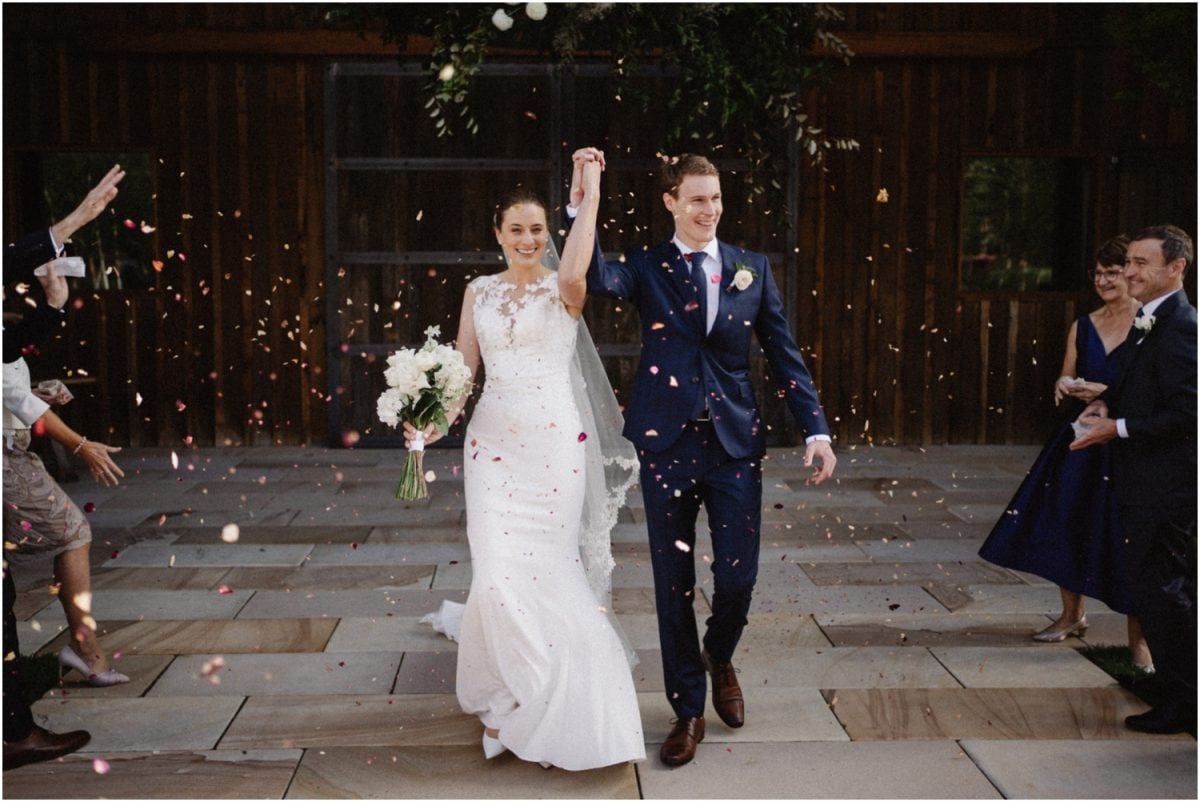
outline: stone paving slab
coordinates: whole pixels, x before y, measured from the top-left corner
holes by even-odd
[[[389,589],[364,590],[257,591],[238,615],[238,619],[274,618],[283,619],[299,617],[310,618],[375,617],[391,614],[398,616],[418,616],[437,610],[444,598],[465,603],[467,594],[465,590]]]
[[[881,743],[801,742],[789,743],[701,744],[693,762],[677,769],[670,769],[654,759],[637,766],[644,799],[835,799],[908,798],[919,799],[997,799],[1000,795],[964,752],[953,742]]]
[[[918,587],[829,586],[812,588],[772,589],[754,593],[751,609],[757,612],[789,612],[819,614],[834,612],[847,612],[870,613],[881,615],[898,612],[912,613],[941,611],[945,609],[933,596]]]
[[[116,752],[71,755],[60,761],[36,764],[4,772],[5,798],[60,799],[66,797],[85,799],[259,799],[283,798],[303,754],[301,749],[287,750],[220,750],[189,752]],[[102,774],[97,772],[93,760],[105,759],[109,770]]]
[[[416,652],[453,652],[457,650],[457,644],[433,630],[431,626],[419,623],[419,616],[370,617],[368,618],[343,617],[338,623],[326,647],[328,652],[364,652],[387,651]]]
[[[244,545],[336,544],[357,542],[362,543],[368,538],[372,528],[365,526],[246,526],[239,528],[236,544]],[[221,544],[222,526],[203,528],[197,527],[179,530],[176,542],[182,544]]]
[[[370,528],[370,533],[364,542],[375,544],[388,544],[403,543],[407,544],[426,543],[465,544],[467,540],[465,525],[442,526],[437,527],[420,524],[399,526],[378,526]]]
[[[234,523],[243,528],[254,526],[285,526],[297,518],[298,511],[290,507],[280,509],[270,508],[263,510],[198,511],[194,513],[185,510],[175,511],[157,511],[146,516],[140,521],[130,521],[129,524],[139,523],[148,526],[157,526],[175,529],[221,526]]]
[[[106,590],[92,593],[92,616],[98,620],[135,620],[202,619],[228,619],[234,617],[253,594],[249,592],[222,593],[218,591],[167,590]],[[45,624],[66,622],[61,606],[52,606],[38,614],[35,619]]]
[[[308,565],[393,565],[416,564],[422,565],[447,563],[452,560],[465,561],[471,559],[468,547],[465,542],[461,544],[430,543],[426,544],[386,543],[366,543],[351,547],[343,545],[314,545],[308,557]]]
[[[1058,688],[1107,687],[1117,684],[1113,678],[1072,648],[980,647],[937,646],[929,650],[965,687],[1011,688],[1025,687],[1038,688]]]
[[[856,563],[824,562],[805,566],[804,570],[814,584],[823,586],[834,585],[926,585],[934,582],[968,584],[1022,584],[1020,580],[1006,570],[978,561],[947,560],[935,562],[888,562]]]
[[[471,563],[468,559],[463,561],[451,561],[450,563],[434,566],[436,573],[432,578],[432,589],[458,589],[465,590],[470,588],[472,573]],[[613,573],[613,580],[615,586],[622,565],[618,563]]]
[[[173,567],[138,567],[134,568],[94,568],[91,575],[93,592],[112,590],[216,590],[231,569],[227,567],[205,568]]]
[[[338,622],[333,619],[311,619],[298,618],[283,620],[189,620],[132,622],[100,638],[101,646],[110,653],[119,651],[129,654],[174,654],[312,652],[321,652]]]
[[[1163,741],[1046,741],[985,741],[967,739],[961,742],[963,749],[1006,798],[1153,799],[1195,799],[1197,790],[1196,742]]]
[[[1124,716],[1145,712],[1147,705],[1119,686],[1096,688],[1022,688],[1018,689],[917,687],[909,688],[841,689],[824,692],[833,710],[853,740],[934,740],[971,738],[994,739],[1152,739],[1165,737],[1140,734],[1124,728]],[[1170,737],[1188,739],[1186,735]]]
[[[875,645],[880,646],[910,646],[968,645],[1046,647],[1062,646],[1069,647],[1074,641],[1064,644],[1040,644],[1032,640],[1032,634],[1044,628],[1050,621],[1046,616],[1034,614],[961,613],[905,614],[882,617],[872,614],[844,613],[818,614],[815,618],[822,632],[837,646]]]
[[[986,612],[1003,613],[1041,614],[1057,617],[1063,607],[1058,587],[1049,584],[1033,586],[1009,585],[976,585],[947,587],[933,586],[929,592],[954,612],[982,613]],[[1112,612],[1099,600],[1087,599],[1088,608],[1097,612]]]
[[[381,748],[337,748],[306,751],[286,797],[299,799],[358,798],[508,799],[531,798],[564,799],[639,799],[637,778],[633,764],[625,764],[583,772],[544,770],[536,764],[524,762],[507,753],[488,762],[477,744],[472,746],[424,746]]]
[[[171,697],[167,698],[105,698],[41,699],[33,707],[35,722],[56,733],[86,728],[93,737],[80,753],[136,751],[187,751],[213,749],[244,701],[242,697],[208,698]]]
[[[396,694],[408,695],[419,694],[454,694],[456,689],[457,650],[453,651],[419,652],[411,651],[405,652],[392,692]]]
[[[897,687],[922,688],[958,687],[959,683],[927,650],[918,648],[856,647],[801,648],[789,654],[749,653],[738,655],[739,681],[743,688],[758,686],[793,688],[872,688]]]
[[[197,696],[202,697],[284,695],[389,693],[402,658],[399,652],[341,653],[325,652],[313,654],[278,653],[269,654],[190,655],[177,657],[146,696],[152,697]],[[216,657],[220,657],[220,665],[213,664]]]
[[[227,586],[244,590],[286,590],[290,591],[335,590],[429,589],[437,567],[431,565],[361,566],[330,566],[306,564],[299,568],[283,567],[247,567],[230,569],[223,579]]]
[[[103,567],[221,567],[254,566],[300,566],[314,547],[308,544],[276,545],[254,544],[226,544],[203,545],[173,543],[168,545],[148,543],[136,543],[120,552],[117,557],[106,562]]]
[[[49,593],[46,588],[39,588],[35,590],[17,593],[13,609],[13,614],[18,621],[25,621],[32,618],[38,613],[52,606],[56,606],[60,604],[56,596]]]
[[[248,699],[221,739],[221,749],[280,748],[319,748],[364,746],[469,745],[478,749],[482,730],[478,718],[463,714],[453,694],[391,695],[359,695],[256,696]]]
[[[848,741],[849,737],[819,691],[812,688],[781,688],[743,687],[747,722],[743,728],[728,728],[715,714],[710,705],[706,711],[706,732],[704,744],[730,743],[734,744],[809,741]],[[638,696],[648,756],[657,761],[657,748],[670,732],[675,714],[663,692],[640,692]]]
[[[915,540],[867,541],[859,542],[858,546],[872,559],[879,562],[947,563],[964,562],[979,562],[986,566],[977,553],[983,541],[966,539],[944,540],[931,539],[929,540]]]

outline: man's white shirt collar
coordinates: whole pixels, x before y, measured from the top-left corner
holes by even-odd
[[[1179,290],[1174,290],[1170,292],[1142,305],[1142,314],[1146,316],[1152,315],[1156,310],[1166,299],[1175,294]]]
[[[704,248],[698,249],[704,252],[712,264],[720,264],[719,247],[718,241],[714,238],[707,243]],[[672,237],[672,242],[679,250],[681,254],[690,254],[696,250],[684,244],[676,234]]]

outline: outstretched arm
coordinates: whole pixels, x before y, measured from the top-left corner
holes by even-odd
[[[592,260],[595,246],[595,229],[599,203],[601,162],[591,159],[577,164],[576,172],[580,174],[580,190],[582,194],[576,217],[565,244],[558,274],[558,283],[560,296],[569,313],[577,319],[581,313],[587,294],[587,271]],[[575,199],[575,187],[573,186],[571,199]]]
[[[95,187],[88,193],[78,207],[51,228],[51,233],[59,246],[63,245],[75,232],[96,218],[117,195],[117,186],[126,174],[118,165],[114,165]]]

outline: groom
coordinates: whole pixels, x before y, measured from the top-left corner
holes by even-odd
[[[765,430],[750,378],[751,333],[756,334],[777,383],[806,438],[805,466],[820,463],[811,480],[818,484],[831,476],[836,463],[828,427],[811,377],[790,332],[781,299],[766,257],[716,240],[723,205],[718,169],[703,156],[687,154],[664,162],[661,172],[662,201],[676,223],[672,241],[629,251],[623,261],[605,262],[598,239],[588,275],[588,293],[637,304],[642,324],[642,353],[623,434],[638,448],[653,571],[666,694],[678,718],[659,753],[664,764],[689,763],[705,733],[706,670],[712,677],[714,710],[726,725],[739,728],[744,722],[743,698],[731,660],[746,622],[758,566]],[[702,645],[694,615],[696,521],[701,503],[706,509],[713,547],[714,593]],[[568,218],[582,197],[580,178],[584,161],[605,161],[601,151],[586,147],[576,153]]]
[[[1197,316],[1183,289],[1184,274],[1194,261],[1192,239],[1175,225],[1149,227],[1133,237],[1127,249],[1125,271],[1130,294],[1143,304],[1128,338],[1119,368],[1117,381],[1083,412],[1078,422],[1088,427],[1070,446],[1073,450],[1113,441],[1113,480],[1121,526],[1127,539],[1137,615],[1145,633],[1165,699],[1150,711],[1125,718],[1127,728],[1161,735],[1195,730],[1197,709],[1197,616],[1196,611],[1197,527]]]

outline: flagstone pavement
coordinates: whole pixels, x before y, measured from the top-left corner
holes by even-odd
[[[1028,637],[1057,614],[1060,596],[1053,584],[982,562],[976,552],[1037,453],[1032,447],[843,448],[835,481],[813,488],[795,450],[772,450],[766,462],[761,572],[749,626],[734,659],[747,700],[747,726],[731,731],[710,714],[707,737],[692,764],[669,770],[655,756],[672,718],[663,693],[641,498],[632,496],[615,532],[614,607],[641,660],[634,670],[649,755],[646,761],[587,772],[547,771],[507,754],[486,762],[479,747],[480,724],[459,711],[454,695],[456,646],[417,622],[444,599],[464,599],[471,579],[458,451],[429,451],[426,467],[436,473],[428,502],[406,505],[391,497],[403,452],[314,448],[127,449],[118,458],[128,478],[112,490],[83,481],[64,485],[93,522],[94,610],[104,644],[133,682],[108,689],[85,688],[74,674],[34,705],[38,722],[56,731],[85,726],[93,735],[87,748],[60,761],[4,772],[5,798],[1030,798],[1196,798],[1197,744],[1191,736],[1143,736],[1123,729],[1122,719],[1146,706],[1078,653],[1087,643],[1123,643],[1124,619],[1089,600],[1089,631],[1060,645],[1036,645]],[[17,565],[21,648],[25,654],[56,652],[66,641],[61,608],[48,589],[49,564]],[[696,597],[702,621],[712,585],[709,578]],[[711,545],[701,537],[695,558],[711,562]]]

